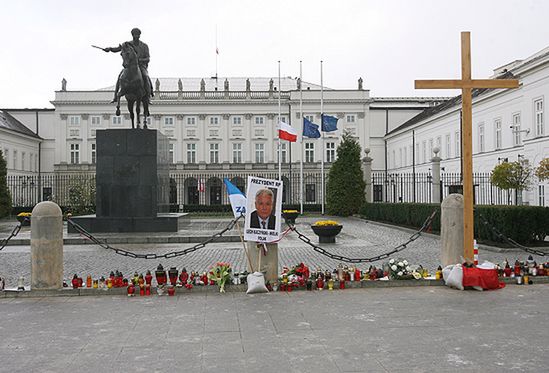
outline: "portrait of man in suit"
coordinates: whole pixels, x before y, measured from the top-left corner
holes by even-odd
[[[250,216],[251,220],[250,223],[250,228],[256,228],[274,230],[276,225],[276,218],[274,214],[274,196],[273,191],[267,188],[262,188],[257,191],[255,197],[255,208],[256,210],[252,212]]]

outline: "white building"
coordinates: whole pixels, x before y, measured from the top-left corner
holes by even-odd
[[[244,179],[247,174],[274,175],[278,169],[278,137],[277,125],[279,106],[278,78],[180,78],[155,78],[155,96],[150,107],[149,128],[158,129],[169,138],[173,177],[178,184],[177,200],[179,204],[196,203],[219,203],[221,196],[221,175]],[[68,91],[63,89],[55,93],[54,110],[10,110],[11,114],[45,139],[41,148],[41,172],[58,174],[93,173],[96,154],[95,134],[98,129],[132,127],[124,102],[121,116],[114,116],[115,108],[110,102],[113,96],[113,87],[92,91]],[[384,170],[385,134],[425,109],[444,100],[440,98],[370,98],[369,92],[360,86],[356,89],[338,90],[323,88],[324,113],[339,117],[338,131],[324,134],[326,170],[335,158],[340,136],[345,129],[355,135],[363,148],[371,149],[375,169]],[[319,203],[319,179],[322,145],[321,139],[305,139],[303,144],[282,142],[281,157],[286,182],[292,179],[293,189],[290,200],[297,204],[299,166],[302,158],[309,178],[304,188],[308,190],[308,203]],[[300,92],[297,79],[287,77],[281,79],[280,104],[281,120],[295,127],[298,133],[302,132],[301,110],[313,123],[320,123],[320,109],[321,93],[320,86],[304,81]]]
[[[500,161],[515,161],[520,158],[527,159],[532,167],[537,167],[541,159],[549,157],[549,130],[546,123],[545,114],[546,99],[549,95],[549,47],[523,60],[518,60],[494,70],[494,78],[514,78],[520,81],[519,89],[478,89],[473,91],[473,172],[490,172]],[[461,136],[460,125],[461,95],[440,105],[428,109],[386,134],[388,173],[399,173],[426,172],[430,171],[434,147],[440,149],[441,165],[445,172],[460,172]],[[536,180],[530,189],[524,192],[524,201],[528,204],[546,206],[549,202],[549,186]]]

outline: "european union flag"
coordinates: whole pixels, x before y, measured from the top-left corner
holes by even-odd
[[[321,135],[318,129],[319,127],[318,125],[313,123],[309,120],[307,118],[303,118],[303,136],[310,138],[320,138]]]
[[[322,117],[322,131],[327,132],[337,131],[337,124],[338,118],[331,116],[322,114],[324,115],[320,116]]]

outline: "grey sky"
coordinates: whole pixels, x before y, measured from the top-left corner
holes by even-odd
[[[68,90],[91,90],[113,85],[121,66],[121,56],[91,48],[91,44],[102,46],[114,46],[131,38],[130,30],[136,26],[142,29],[142,40],[148,44],[151,52],[150,77],[208,77],[215,74],[215,26],[219,51],[218,76],[260,77],[277,76],[277,60],[281,60],[282,76],[299,76],[299,60],[303,60],[303,80],[320,83],[320,60],[324,59],[324,85],[333,88],[354,89],[361,75],[372,96],[406,96],[451,95],[460,93],[455,91],[426,91],[413,89],[413,79],[456,78],[460,76],[460,31],[472,31],[473,78],[488,78],[494,68],[515,60],[525,58],[549,45],[549,0],[463,0],[455,1],[433,0],[369,0],[347,1],[342,0],[212,1],[146,1],[0,0],[2,19],[0,26],[3,46],[0,58],[0,108],[49,107],[62,78],[68,79]]]

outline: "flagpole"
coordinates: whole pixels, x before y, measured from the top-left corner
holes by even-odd
[[[303,98],[302,83],[303,85],[302,78],[302,61],[300,61],[300,86],[299,84],[300,94],[299,109],[302,126],[301,137],[301,146],[300,167],[300,213],[303,214],[303,187]]]
[[[277,126],[280,127],[281,115],[281,86],[280,65],[280,59],[278,62],[278,122]],[[278,160],[279,182],[281,179],[281,143],[280,134],[279,132],[278,139]]]
[[[216,52],[215,63],[215,73],[216,87],[217,89],[218,77],[218,51],[217,32],[217,26],[216,24],[215,31],[215,45],[216,49],[215,54]]]
[[[321,129],[322,139],[321,154],[322,152],[321,159],[321,214],[324,215],[324,177],[324,142],[323,119],[323,66],[323,62],[321,59],[320,64],[320,69],[321,91],[320,107],[321,117]]]

